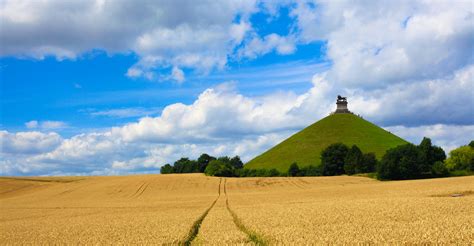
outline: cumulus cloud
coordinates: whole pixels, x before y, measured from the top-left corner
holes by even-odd
[[[59,134],[51,132],[52,133],[43,133],[35,131],[11,133],[7,131],[0,131],[1,148],[1,152],[7,154],[21,154],[19,155],[28,154],[35,154],[50,151],[57,147],[61,144],[62,140]]]
[[[320,40],[327,42],[327,57],[334,63],[330,73],[330,79],[339,82],[348,87],[380,88],[388,84],[407,82],[423,79],[433,79],[450,75],[452,71],[460,69],[465,65],[473,62],[474,28],[473,24],[472,1],[381,1],[375,2],[357,1],[300,1],[291,13],[296,19],[302,41],[309,42]]]
[[[73,59],[86,52],[96,49],[104,50],[109,53],[126,53],[132,51],[140,57],[140,61],[127,71],[127,75],[133,77],[143,76],[148,79],[159,79],[153,69],[158,68],[171,68],[176,66],[206,71],[215,68],[221,68],[227,63],[227,56],[235,46],[240,44],[251,27],[248,18],[256,9],[255,1],[198,1],[186,0],[177,2],[140,0],[131,2],[125,1],[104,1],[100,0],[70,1],[47,0],[43,1],[7,0],[0,3],[0,21],[2,25],[0,32],[0,56],[33,57],[41,60],[46,56],[54,56],[60,59]],[[241,20],[236,22],[236,17]]]

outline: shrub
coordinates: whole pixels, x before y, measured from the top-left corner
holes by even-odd
[[[341,143],[336,143],[329,146],[324,150],[322,151],[321,156],[321,163],[323,171],[323,175],[330,176],[344,174],[344,160],[349,150],[347,146]]]
[[[288,176],[298,176],[298,175],[300,171],[299,167],[296,162],[295,162],[291,164],[288,170]]]

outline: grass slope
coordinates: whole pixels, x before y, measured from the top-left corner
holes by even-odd
[[[286,171],[292,162],[297,162],[299,166],[316,165],[320,165],[320,152],[329,145],[334,143],[341,142],[349,146],[355,144],[364,152],[374,152],[379,160],[387,149],[403,144],[408,143],[401,138],[353,114],[333,114],[311,125],[287,139],[250,161],[244,166],[247,168],[275,168],[281,171]]]

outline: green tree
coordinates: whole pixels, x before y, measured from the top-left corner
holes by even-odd
[[[449,171],[444,163],[440,161],[437,161],[433,164],[431,172],[433,177],[445,177],[449,175]]]
[[[199,172],[199,169],[196,161],[192,160],[183,157],[175,162],[174,165],[174,171],[177,173],[194,173]]]
[[[214,176],[226,177],[230,177],[234,176],[233,168],[230,164],[225,162],[221,160],[213,160],[211,161],[210,161],[205,170],[205,174],[207,175]]]
[[[300,171],[300,169],[296,162],[295,162],[291,164],[288,170],[288,176],[297,176]]]
[[[239,156],[236,156],[230,159],[230,163],[234,168],[239,169],[243,168],[243,163],[240,158]]]
[[[474,147],[470,147],[469,145],[467,146],[462,146],[453,150],[450,152],[450,156],[446,161],[446,165],[448,169],[453,170],[467,170],[474,171]]]
[[[419,150],[416,145],[410,144],[405,144],[388,150],[383,157],[377,168],[378,179],[389,180],[396,180],[407,179],[420,178],[422,175],[422,166],[420,165],[422,158]]]
[[[347,155],[349,148],[345,145],[341,143],[336,143],[330,145],[322,151],[321,156],[321,163],[323,171],[323,175],[330,176],[344,174],[344,161]]]
[[[344,160],[344,170],[346,174],[350,175],[361,172],[360,171],[363,160],[363,155],[361,150],[355,145],[353,145],[349,150]]]
[[[357,173],[365,173],[374,172],[376,168],[377,161],[376,157],[374,153],[364,153],[362,157],[362,165],[361,165],[359,170],[356,170]]]
[[[206,168],[210,161],[215,160],[216,158],[205,153],[204,153],[198,158],[197,163],[199,171],[200,172],[204,172]]]
[[[437,146],[433,146],[430,138],[428,138],[424,137],[420,144],[417,146],[420,151],[420,157],[421,159],[419,164],[422,172],[426,174],[431,173],[433,164],[438,161],[443,161],[446,159],[446,155],[443,149]]]
[[[473,148],[474,148],[474,140],[472,141],[467,145],[469,146]]]
[[[165,164],[165,165],[161,167],[160,172],[162,174],[167,174],[174,173],[174,169],[173,166],[172,166],[169,164]]]
[[[316,166],[311,165],[303,167],[302,167],[300,171],[300,175],[298,176],[320,176],[322,175],[322,171],[320,166]]]

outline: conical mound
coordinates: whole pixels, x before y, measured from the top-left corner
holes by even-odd
[[[349,146],[356,145],[365,153],[371,152],[375,153],[378,159],[382,157],[386,150],[407,143],[407,141],[355,115],[347,113],[341,114],[333,114],[309,126],[285,140],[279,144],[248,162],[245,166],[245,168],[259,169],[263,168],[268,169],[275,168],[283,172],[287,171],[292,162],[296,162],[299,166],[320,165],[320,155],[322,151],[331,144],[340,142]]]

